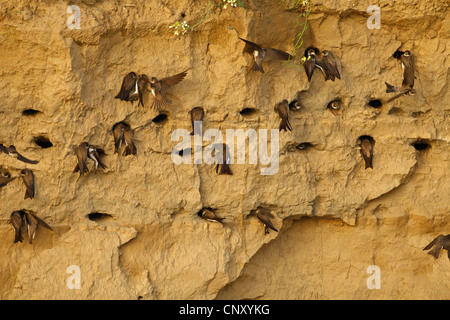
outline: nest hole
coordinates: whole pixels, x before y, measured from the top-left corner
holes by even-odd
[[[369,106],[370,106],[374,108],[378,108],[382,107],[383,104],[381,100],[377,99],[372,99],[368,102]]]
[[[107,220],[105,219],[113,218],[112,215],[105,213],[93,212],[87,215],[87,216],[89,220],[94,221]]]
[[[415,149],[419,151],[423,151],[427,150],[431,148],[431,145],[429,141],[421,140],[417,140],[411,144]]]
[[[255,116],[260,112],[255,108],[247,108],[249,107],[242,109],[239,113],[244,117],[250,117]]]
[[[164,124],[168,119],[168,118],[167,114],[160,114],[151,120],[153,121],[151,122],[158,124]]]
[[[359,137],[358,140],[360,142],[365,139],[368,139],[371,143],[375,142],[374,138],[371,136],[367,135],[363,135]]]
[[[25,116],[34,116],[38,114],[39,113],[41,113],[41,111],[30,108],[31,109],[26,109],[22,111],[22,115]]]
[[[313,147],[314,146],[310,143],[308,142],[305,142],[301,143],[295,146],[295,148],[302,151],[307,150]]]
[[[40,147],[44,149],[53,147],[53,145],[51,141],[47,138],[43,136],[39,136],[34,139],[34,142]]]

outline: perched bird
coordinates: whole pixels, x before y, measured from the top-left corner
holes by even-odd
[[[155,77],[152,77],[150,81],[150,90],[154,98],[153,105],[152,103],[152,108],[160,109],[164,106],[171,104],[171,100],[165,96],[165,91],[170,88],[174,86],[180,82],[186,77],[188,69],[181,73],[168,77],[159,80]]]
[[[261,62],[276,60],[288,60],[293,59],[293,56],[286,52],[278,49],[270,48],[263,48],[257,44],[239,37],[239,39],[245,42],[246,44],[244,48],[244,52],[249,54],[253,57],[254,61],[252,69],[254,71],[259,71],[264,74],[264,70]]]
[[[393,100],[405,94],[412,95],[416,94],[414,89],[413,89],[415,77],[414,62],[413,56],[409,50],[403,51],[395,51],[394,56],[401,61],[403,71],[402,76],[402,84],[400,87],[391,85],[385,81],[386,87],[386,93],[399,92],[395,96],[389,99],[388,102]],[[399,53],[396,55],[397,52]]]
[[[35,194],[34,175],[32,170],[28,169],[24,169],[22,170],[21,171],[21,175],[24,183],[26,187],[26,191],[25,194],[24,199],[31,198],[29,199],[33,199]]]
[[[130,99],[133,97],[137,97],[138,91],[137,81],[138,79],[137,74],[134,72],[130,72],[124,77],[120,91],[114,98],[119,99],[123,101],[128,101],[132,102],[136,100]]]
[[[313,47],[310,47],[305,50],[305,56],[306,60],[304,64],[305,71],[309,82],[311,82],[311,79],[313,75],[315,69],[317,68],[321,70],[325,77],[325,80],[328,80],[330,76],[327,68],[323,61],[318,57],[319,53],[320,53],[318,49]]]
[[[89,144],[86,142],[82,142],[79,146],[76,151],[77,161],[77,165],[74,170],[74,172],[80,171],[80,176],[84,174],[85,172],[89,172],[89,170],[86,163],[88,155]]]
[[[21,210],[17,211],[15,211],[11,214],[10,221],[13,227],[15,232],[14,243],[21,242],[23,242],[22,229],[24,226],[24,220],[25,212]]]
[[[126,146],[123,155],[127,156],[130,155],[136,155],[137,153],[137,149],[135,145],[134,138],[134,132],[129,125],[124,128],[124,136],[123,136]]]
[[[195,129],[194,125],[195,121],[202,121],[204,116],[204,111],[202,107],[196,107],[189,111],[191,117],[192,129],[193,131],[189,134],[194,135],[195,131]],[[201,135],[201,131],[199,134]]]
[[[112,129],[113,133],[115,150],[114,153],[118,153],[122,146],[122,144],[124,141],[124,130],[126,126],[129,126],[127,124],[123,122],[119,122],[114,125]]]
[[[27,211],[25,211],[25,219],[27,226],[28,235],[29,239],[29,243],[31,244],[35,237],[36,229],[37,231],[38,226],[41,226],[53,231],[51,227],[42,220],[32,213]]]
[[[297,100],[296,99],[292,101],[289,104],[289,109],[294,111],[298,111],[299,110],[303,107],[301,103]]]
[[[148,76],[144,74],[138,75],[134,72],[130,72],[124,77],[120,91],[114,98],[124,101],[128,101],[132,103],[137,100],[139,100],[138,107],[142,104],[144,108],[143,97],[143,93],[146,89],[148,92],[147,86],[149,82]]]
[[[198,212],[198,215],[204,219],[205,219],[212,222],[217,222],[221,223],[224,218],[220,218],[215,214],[213,209],[209,207],[201,208],[203,209]]]
[[[0,188],[5,186],[10,182],[15,179],[15,177],[11,177],[10,173],[7,171],[3,169],[1,169],[0,172]]]
[[[219,166],[221,164],[221,168],[219,174],[220,175],[224,174],[229,175],[233,175],[233,174],[229,165],[231,161],[231,159],[227,144],[223,143],[222,146],[221,150],[219,152],[219,158],[223,158],[221,159],[221,163],[218,163],[216,167],[216,173],[218,172]]]
[[[331,52],[327,50],[323,50],[322,54],[323,56],[322,60],[326,67],[329,72],[328,71],[328,76],[333,82],[335,79],[335,77],[339,79],[341,79],[339,71],[337,65],[337,61],[335,57]]]
[[[265,228],[265,234],[269,234],[269,229],[271,229],[277,232],[279,231],[275,228],[275,227],[271,221],[271,219],[274,219],[274,217],[270,211],[270,210],[262,206],[258,206],[256,210],[251,210],[250,215],[256,215],[257,218],[264,224]]]
[[[10,145],[9,147],[6,147],[1,144],[0,145],[0,151],[20,161],[31,164],[36,164],[40,162],[36,160],[31,160],[26,158],[19,153],[17,151],[14,145]]]
[[[375,142],[374,140],[366,138],[363,138],[361,142],[361,148],[360,152],[364,159],[365,163],[365,169],[369,168],[373,168],[373,162],[372,164],[373,158],[373,146]]]
[[[434,239],[431,243],[426,246],[423,250],[431,250],[427,253],[433,256],[437,259],[439,256],[442,249],[447,250],[447,254],[450,261],[450,234],[446,235],[440,235]],[[434,246],[433,250],[431,248]]]
[[[283,100],[283,101],[279,103],[275,106],[275,110],[279,115],[281,119],[279,129],[280,131],[283,130],[287,131],[288,129],[292,132],[292,127],[289,120],[289,105],[287,100]]]

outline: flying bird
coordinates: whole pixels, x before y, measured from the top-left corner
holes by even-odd
[[[253,58],[254,61],[252,69],[254,71],[259,71],[264,74],[264,70],[262,64],[263,62],[275,60],[288,60],[293,59],[293,56],[286,52],[278,49],[270,48],[263,48],[259,45],[253,42],[244,39],[239,37],[239,39],[245,42],[244,52],[250,54]]]
[[[447,250],[447,254],[450,261],[450,234],[446,235],[440,235],[434,239],[431,243],[426,246],[423,250],[431,250],[427,253],[433,256],[437,259],[439,256],[442,249]],[[431,248],[434,246],[433,250]]]
[[[216,173],[218,172],[219,166],[220,164],[221,168],[219,174],[220,175],[224,174],[229,175],[233,175],[233,174],[229,165],[230,162],[231,164],[231,157],[228,148],[227,144],[223,143],[222,146],[221,150],[219,152],[219,158],[222,158],[221,164],[217,163],[216,169]]]
[[[275,110],[279,115],[281,119],[279,127],[279,131],[283,130],[287,131],[288,129],[292,132],[292,127],[289,120],[289,104],[287,100],[283,100],[283,101],[279,103],[275,106]]]
[[[221,223],[224,218],[221,218],[216,215],[213,209],[209,207],[202,208],[198,213],[199,216],[208,221]]]
[[[174,86],[180,82],[186,77],[188,69],[175,75],[158,80],[156,77],[152,77],[150,81],[150,90],[154,98],[152,108],[156,108],[158,110],[167,105],[171,104],[172,101],[166,97],[165,93],[169,88]]]
[[[375,142],[372,140],[367,138],[363,138],[365,139],[362,139],[360,149],[361,147],[361,154],[364,159],[365,163],[365,169],[369,168],[373,168],[373,146]]]
[[[24,199],[28,198],[33,199],[35,194],[35,190],[34,177],[33,171],[29,169],[25,169],[21,170],[21,175],[26,188]]]
[[[190,135],[194,135],[195,131],[195,125],[194,127],[195,121],[202,121],[204,116],[204,111],[202,107],[196,107],[189,111],[191,117],[192,129],[193,130],[190,134]],[[199,134],[201,135],[201,131]]]
[[[25,163],[34,164],[36,164],[40,162],[36,160],[31,160],[23,156],[19,153],[17,151],[14,145],[10,145],[9,147],[6,147],[1,144],[0,145],[0,151],[16,159]]]
[[[21,210],[17,211],[15,211],[11,214],[10,221],[13,227],[15,232],[14,243],[21,242],[23,242],[22,229],[24,226],[24,218],[25,212]]]
[[[51,227],[42,220],[32,213],[27,211],[25,211],[25,222],[26,220],[28,234],[29,242],[31,245],[35,237],[36,231],[39,226],[41,226],[53,231]]]
[[[265,234],[269,234],[269,229],[271,229],[277,232],[279,231],[275,228],[275,227],[271,221],[271,219],[274,219],[274,217],[270,211],[270,210],[262,206],[258,206],[256,210],[251,210],[250,214],[252,215],[256,215],[257,218],[264,224],[265,228]]]
[[[11,177],[10,173],[6,170],[2,169],[0,171],[0,188],[4,187],[5,186],[10,182],[15,179],[15,177]]]

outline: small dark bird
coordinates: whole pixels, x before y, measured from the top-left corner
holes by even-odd
[[[15,233],[14,243],[21,242],[23,242],[22,229],[24,226],[24,220],[25,212],[21,210],[19,211],[15,211],[11,214],[10,221],[14,229]]]
[[[373,168],[373,162],[372,164],[373,158],[373,145],[376,142],[367,138],[363,138],[361,142],[361,155],[363,156],[365,163],[365,169],[369,168]]]
[[[138,96],[138,89],[137,82],[138,78],[136,73],[134,72],[130,72],[124,77],[120,91],[114,98],[119,99],[123,101],[128,101],[132,102],[136,100]]]
[[[21,171],[21,175],[24,183],[26,187],[26,190],[24,198],[25,199],[29,198],[32,199],[34,198],[35,192],[34,175],[32,170],[28,169],[24,169],[22,170]]]
[[[124,133],[123,137],[125,142],[125,146],[124,154],[125,156],[132,155],[136,155],[137,153],[137,149],[135,145],[134,138],[134,132],[129,125],[124,128],[123,134]]]
[[[251,210],[250,214],[252,215],[256,215],[257,218],[264,224],[265,228],[265,234],[269,234],[269,229],[275,230],[274,231],[278,232],[278,231],[272,223],[270,219],[274,219],[274,217],[270,211],[270,210],[261,206],[258,206],[256,210]]]
[[[14,145],[10,145],[9,147],[6,147],[1,144],[0,145],[0,151],[20,161],[31,164],[35,164],[39,163],[39,161],[31,160],[26,158],[17,152],[17,151]]]
[[[123,122],[119,122],[114,125],[112,129],[113,133],[115,149],[114,153],[118,153],[122,146],[122,144],[124,141],[124,130],[126,126],[129,126],[127,124]]]
[[[298,100],[294,100],[289,103],[289,109],[294,111],[298,111],[299,110],[303,107],[301,103]]]
[[[254,71],[259,71],[262,73],[264,73],[262,62],[276,60],[288,60],[293,59],[293,56],[286,52],[278,49],[270,48],[263,48],[259,45],[250,41],[246,40],[242,38],[238,38],[246,43],[244,48],[244,52],[249,54],[253,57],[254,61],[252,69]]]
[[[292,127],[289,120],[289,105],[287,100],[283,100],[283,101],[279,103],[275,106],[275,110],[279,115],[281,119],[279,129],[280,131],[283,130],[287,131],[288,129],[292,132]]]
[[[74,172],[80,171],[80,176],[84,174],[85,172],[89,172],[89,170],[86,163],[88,155],[89,144],[86,142],[82,142],[79,146],[76,151],[77,161],[77,165],[75,169],[74,168]]]
[[[42,220],[35,215],[30,212],[25,211],[25,219],[27,226],[28,235],[29,239],[29,243],[31,244],[35,237],[36,229],[37,231],[38,226],[41,226],[53,231],[51,227],[49,226]]]
[[[209,207],[204,207],[206,208],[202,208],[202,210],[198,212],[198,215],[204,219],[208,220],[208,221],[221,223],[224,218],[220,218],[215,214],[213,209]]]
[[[227,144],[223,143],[222,146],[222,150],[219,151],[219,155],[222,159],[222,164],[217,163],[216,169],[216,173],[218,172],[219,166],[220,165],[221,165],[221,169],[220,170],[219,175],[225,174],[226,175],[233,175],[233,174],[229,165],[231,161],[231,159]]]
[[[325,77],[325,81],[329,79],[330,77],[330,73],[325,64],[318,56],[319,54],[319,50],[313,47],[309,47],[305,52],[305,56],[306,60],[304,64],[306,74],[308,78],[308,81],[311,82],[311,79],[313,75],[315,69],[317,68],[321,70]]]
[[[434,239],[431,243],[426,246],[423,250],[431,250],[427,253],[433,256],[437,259],[439,256],[442,249],[447,250],[447,254],[450,261],[450,234],[446,235],[440,235]],[[431,248],[434,246],[433,250]]]
[[[204,111],[202,107],[196,107],[189,111],[191,117],[192,129],[193,131],[189,134],[194,135],[195,131],[195,129],[194,125],[195,121],[202,121],[204,116]],[[201,131],[199,134],[201,135]]]
[[[329,72],[328,73],[328,78],[332,80],[333,82],[335,79],[335,77],[339,79],[341,79],[339,71],[337,65],[337,61],[335,57],[331,52],[327,50],[323,50],[322,55],[323,53],[323,58],[322,60]]]
[[[180,82],[186,77],[188,69],[181,73],[168,77],[159,80],[155,77],[152,77],[150,83],[150,90],[154,98],[153,105],[152,103],[152,108],[159,110],[164,106],[171,104],[171,100],[165,96],[165,91],[170,88],[174,86]]]
[[[15,179],[15,177],[11,177],[10,173],[6,170],[2,169],[0,169],[0,188],[4,187],[5,186],[10,182]]]
[[[132,103],[137,100],[139,100],[138,107],[142,104],[144,108],[143,97],[143,93],[146,89],[148,92],[147,86],[149,82],[148,76],[144,74],[138,75],[134,72],[130,72],[124,77],[121,88],[120,92],[114,97],[123,101],[128,101]]]

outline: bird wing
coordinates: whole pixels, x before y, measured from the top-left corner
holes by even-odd
[[[438,240],[439,238],[440,240],[441,235],[440,235],[437,237],[426,246],[423,250],[428,250],[432,248],[436,243]]]
[[[278,104],[277,109],[282,122],[280,126],[280,131],[282,128],[286,129],[286,128],[292,131],[292,127],[289,120],[289,115],[288,113],[289,109],[289,105],[290,104],[281,102],[281,103]]]
[[[23,180],[26,187],[25,199],[30,198],[34,198],[35,191],[34,188],[34,176],[31,170],[25,175],[23,176]]]
[[[310,82],[313,74],[314,72],[315,66],[315,62],[313,58],[309,57],[304,64],[306,74],[308,78],[309,83]]]
[[[180,82],[186,77],[188,69],[176,75],[175,75],[161,79],[160,82],[161,86],[161,90],[164,91],[169,88],[173,86],[174,86]]]
[[[248,53],[252,55],[255,50],[260,51],[263,49],[257,44],[239,37],[239,39],[245,42],[246,44],[244,48],[244,52]]]
[[[263,59],[264,61],[277,60],[288,60],[293,59],[293,56],[286,52],[278,49],[270,48],[266,48],[268,49],[263,49],[264,55],[263,54]]]
[[[336,77],[339,79],[340,79],[340,75],[339,71],[337,67],[337,63],[336,59],[332,53],[330,52],[328,52],[328,54],[323,56],[323,62],[328,70]]]
[[[2,152],[6,154],[8,154],[8,150],[7,147],[6,147],[2,144],[0,144],[0,152]]]
[[[18,153],[17,154],[17,160],[24,162],[24,163],[35,164],[39,163],[39,161],[35,160],[31,160],[25,157]]]

